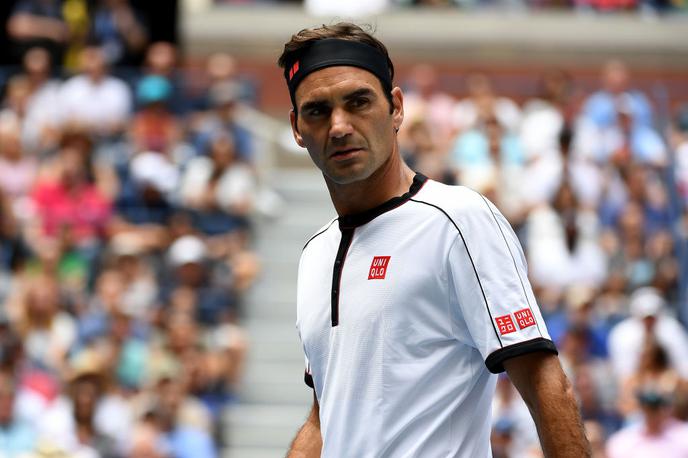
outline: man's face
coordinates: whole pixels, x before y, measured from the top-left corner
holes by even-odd
[[[328,181],[342,185],[367,179],[389,159],[395,147],[396,130],[403,120],[403,97],[399,87],[392,90],[392,110],[376,76],[366,70],[347,66],[338,66],[323,69],[309,74],[298,86],[295,96],[298,112],[298,117],[292,112],[290,117],[295,140],[301,146],[307,148],[314,163],[321,170]]]

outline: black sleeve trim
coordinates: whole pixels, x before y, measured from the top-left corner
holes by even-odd
[[[530,353],[541,351],[558,354],[556,347],[550,339],[538,338],[510,345],[497,350],[490,354],[485,361],[486,366],[491,373],[497,374],[505,371],[503,362],[514,357]]]
[[[313,380],[312,375],[307,372],[308,371],[304,371],[304,380],[305,384],[314,389],[314,384]]]

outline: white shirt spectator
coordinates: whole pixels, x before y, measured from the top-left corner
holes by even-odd
[[[59,95],[61,110],[61,119],[63,124],[75,124],[87,126],[97,130],[107,129],[119,125],[124,125],[127,121],[132,108],[132,97],[130,89],[124,82],[114,77],[106,76],[99,81],[95,81],[84,75],[78,75],[69,79],[62,85]]]
[[[527,219],[528,231],[528,254],[531,278],[539,285],[548,285],[556,287],[564,287],[575,284],[593,286],[599,285],[606,278],[606,258],[598,242],[598,222],[594,213],[578,209],[576,223],[579,234],[576,245],[572,251],[567,246],[565,232],[557,213],[551,206],[542,206],[532,211]]]
[[[257,184],[251,168],[245,164],[236,162],[223,171],[214,190],[214,199],[218,206],[227,212],[235,208],[244,206],[246,203],[250,204],[254,201],[257,190]],[[192,204],[198,201],[211,181],[214,167],[212,160],[206,157],[198,157],[190,161],[182,180],[181,192],[182,202]]]

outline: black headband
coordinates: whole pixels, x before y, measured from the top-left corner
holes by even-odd
[[[355,41],[332,38],[328,38],[316,41],[285,66],[284,74],[289,90],[292,103],[296,110],[295,95],[296,89],[300,83],[308,74],[327,67],[338,66],[352,66],[361,68],[372,73],[379,79],[384,91],[392,91],[392,81],[388,64],[388,58],[378,49],[367,44]]]

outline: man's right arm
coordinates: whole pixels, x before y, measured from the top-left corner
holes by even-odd
[[[287,454],[287,458],[317,458],[321,457],[322,441],[320,430],[319,405],[316,397],[314,393],[314,400],[312,409],[306,421],[295,437]]]

